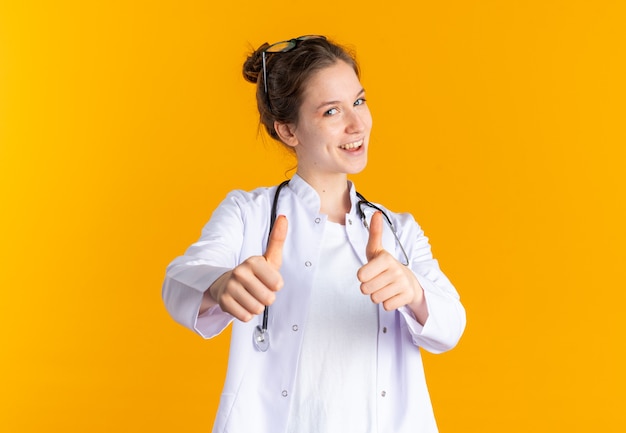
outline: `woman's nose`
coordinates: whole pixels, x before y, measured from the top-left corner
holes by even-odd
[[[352,133],[357,132],[361,132],[365,129],[366,125],[365,121],[362,117],[362,113],[357,112],[355,111],[351,111],[349,117],[347,121],[346,128],[347,131]]]

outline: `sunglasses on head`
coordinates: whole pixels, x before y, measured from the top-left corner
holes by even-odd
[[[299,37],[293,38],[289,40],[281,41],[270,45],[262,51],[262,65],[264,89],[267,98],[268,106],[272,109],[269,100],[267,80],[267,73],[266,62],[267,54],[271,54],[282,53],[290,51],[297,47],[303,41],[314,39],[326,39],[326,36],[316,35],[305,35]]]

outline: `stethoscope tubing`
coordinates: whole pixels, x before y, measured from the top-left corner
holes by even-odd
[[[267,246],[269,246],[269,241],[270,235],[273,229],[274,224],[277,217],[277,207],[279,195],[282,188],[286,186],[289,182],[289,180],[285,180],[278,186],[274,196],[273,202],[271,210],[270,222],[268,234],[268,242]],[[269,306],[265,306],[264,310],[261,330],[264,335],[267,332],[269,316]]]
[[[378,211],[380,211],[386,223],[391,230],[403,254],[405,260],[402,264],[408,267],[409,263],[408,255],[399,239],[395,228],[391,220],[385,211],[378,206],[368,201],[364,196],[357,192],[356,194],[359,199],[357,206],[357,211],[364,226],[369,230],[366,217],[362,207],[364,205]],[[263,352],[267,351],[269,347],[269,335],[268,331],[269,313],[269,306],[265,306],[261,326],[256,325],[253,335],[253,341],[256,348]],[[274,195],[271,211],[268,235],[268,246],[270,237],[277,215],[277,211],[278,199],[281,191],[289,182],[289,180],[285,180],[278,186]]]

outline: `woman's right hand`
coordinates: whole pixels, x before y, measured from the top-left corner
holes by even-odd
[[[200,314],[217,302],[223,311],[244,322],[251,320],[254,316],[262,313],[265,307],[271,305],[275,299],[275,292],[281,289],[284,283],[279,271],[282,261],[282,250],[286,238],[288,225],[285,215],[279,215],[275,221],[268,243],[267,249],[264,255],[250,257],[232,270],[225,273],[216,280],[205,293],[200,310]]]

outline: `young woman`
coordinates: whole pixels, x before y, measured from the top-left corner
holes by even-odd
[[[455,347],[465,328],[465,312],[456,291],[432,257],[428,240],[411,215],[395,213],[364,200],[347,177],[365,169],[372,121],[355,59],[345,49],[321,36],[305,36],[258,48],[244,63],[244,77],[257,85],[257,102],[261,120],[269,135],[295,152],[298,172],[284,185],[229,193],[203,229],[202,237],[168,267],[162,293],[167,308],[175,320],[206,338],[214,337],[233,322],[228,371],[213,431],[234,433],[329,432],[437,432],[423,370],[419,348],[438,353]]]

